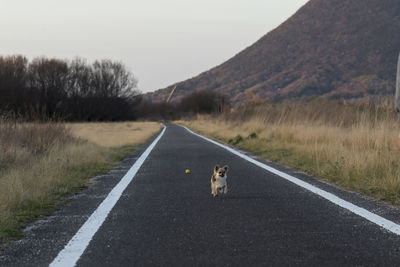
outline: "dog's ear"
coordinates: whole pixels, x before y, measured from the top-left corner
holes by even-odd
[[[223,167],[225,171],[226,173],[228,170],[228,166],[226,165]]]
[[[217,172],[219,168],[219,166],[217,164],[214,169],[215,172]]]

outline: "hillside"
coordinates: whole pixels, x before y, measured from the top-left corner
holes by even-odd
[[[234,105],[260,98],[265,99],[277,100],[315,96],[325,96],[331,98],[358,98],[370,95],[380,95],[393,94],[395,85],[395,77],[397,57],[400,50],[400,0],[311,0],[286,21],[274,30],[268,33],[255,43],[224,63],[188,80],[178,83],[178,88],[174,95],[175,100],[193,91],[205,89],[215,90],[226,95]],[[146,95],[145,97],[154,101],[164,101],[172,88],[168,87]]]

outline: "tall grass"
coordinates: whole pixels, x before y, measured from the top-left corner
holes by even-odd
[[[27,167],[33,162],[41,156],[49,152],[53,147],[67,144],[72,141],[72,137],[69,132],[68,129],[61,124],[53,123],[21,123],[14,119],[4,118],[0,118],[0,173],[6,171],[10,168],[17,166],[20,167]]]
[[[21,235],[20,228],[32,219],[47,213],[53,209],[57,200],[62,196],[88,186],[90,177],[105,172],[121,158],[125,156],[137,146],[159,130],[161,125],[154,123],[141,123],[135,127],[136,123],[130,123],[132,131],[127,130],[125,134],[120,134],[117,142],[101,146],[91,140],[97,140],[102,128],[110,127],[105,123],[100,125],[96,128],[97,134],[93,133],[89,135],[82,134],[78,136],[76,130],[94,126],[83,124],[75,125],[49,122],[45,123],[26,123],[10,118],[1,118],[0,123],[0,238],[15,237]],[[112,128],[123,130],[122,124],[113,123]],[[113,136],[109,132],[108,137]]]
[[[400,152],[397,142],[399,128],[393,107],[393,103],[388,100],[383,100],[372,103],[361,104],[325,101],[314,101],[306,103],[294,103],[266,104],[244,108],[230,114],[183,122],[198,131],[253,152],[271,160],[279,162],[302,170],[343,187],[369,195],[379,199],[400,205]]]
[[[393,108],[393,102],[389,99],[384,98],[371,102],[354,102],[336,101],[317,99],[306,102],[265,103],[254,105],[249,105],[241,108],[234,112],[222,114],[220,117],[231,121],[246,121],[250,119],[256,119],[264,123],[285,124],[301,124],[305,122],[315,124],[327,125],[341,127],[350,127],[358,123],[365,123],[373,124],[385,121],[391,124],[396,121],[396,115]]]

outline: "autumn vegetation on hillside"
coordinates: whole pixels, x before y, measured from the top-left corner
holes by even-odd
[[[396,66],[400,45],[400,1],[396,0],[310,0],[290,18],[275,29],[265,35],[253,44],[225,62],[193,78],[177,83],[176,100],[197,90],[211,90],[228,96],[228,100],[236,107],[258,98],[263,100],[282,101],[289,99],[301,99],[317,96],[323,96],[329,99],[361,99],[371,96],[394,95]],[[144,97],[157,101],[167,98],[171,86],[148,94]]]

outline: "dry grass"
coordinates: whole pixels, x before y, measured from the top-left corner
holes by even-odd
[[[346,188],[360,192],[391,203],[400,204],[400,151],[397,138],[399,130],[392,104],[387,101],[368,105],[348,105],[326,102],[322,104],[316,103],[314,107],[310,104],[289,103],[285,104],[261,106],[246,111],[242,110],[232,114],[201,120],[186,121],[185,124],[197,131],[253,152],[264,157],[305,171]]]
[[[88,140],[91,142],[104,147],[116,147],[131,144],[139,144],[144,142],[151,135],[155,134],[160,128],[160,124],[153,122],[123,122],[119,123],[80,123],[68,124],[68,127],[74,136],[79,138]]]
[[[154,123],[108,123],[70,124],[66,125],[53,123],[18,123],[14,121],[2,119],[0,125],[0,239],[20,235],[20,229],[25,223],[54,208],[55,201],[65,194],[73,192],[80,188],[88,186],[88,179],[97,174],[105,172],[120,159],[133,150],[135,146],[144,142],[161,128],[160,124]]]

